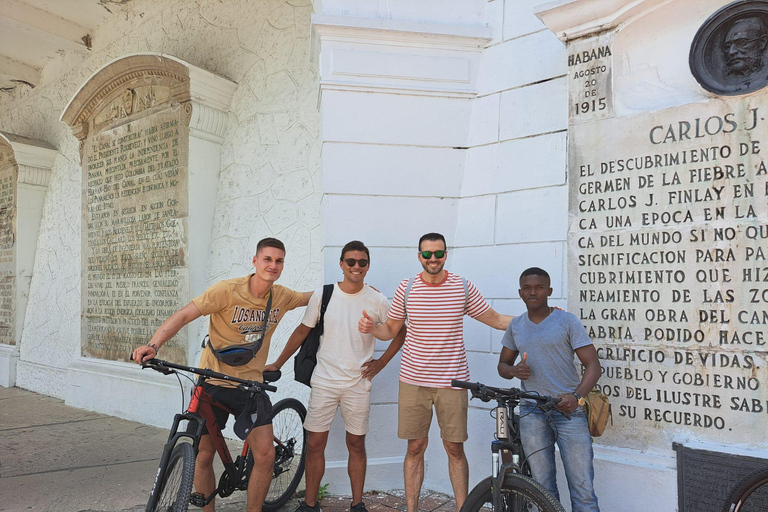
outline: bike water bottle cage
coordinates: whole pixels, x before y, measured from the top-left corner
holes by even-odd
[[[271,290],[270,292],[266,307],[264,321],[259,338],[251,343],[233,346],[229,346],[219,349],[214,349],[209,338],[207,344],[210,349],[218,360],[229,366],[241,366],[250,362],[256,354],[261,349],[267,328],[268,318],[271,310],[272,300]],[[255,335],[246,335],[246,341],[251,336]]]

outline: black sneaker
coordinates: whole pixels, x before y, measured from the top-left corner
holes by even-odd
[[[309,506],[303,499],[297,508],[295,512],[323,512],[318,502],[313,506]]]
[[[355,505],[351,505],[350,508],[350,512],[368,512],[365,506],[364,502],[361,501],[361,502]]]

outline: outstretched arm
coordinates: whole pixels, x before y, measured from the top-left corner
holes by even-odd
[[[513,317],[511,316],[500,314],[492,308],[490,308],[475,319],[497,330],[506,330]]]
[[[176,335],[184,326],[203,315],[193,301],[184,307],[176,312],[163,322],[154,334],[147,345],[141,346],[135,349],[133,353],[133,360],[139,364],[156,356],[161,346]]]
[[[363,310],[361,319],[358,324],[359,331],[365,334],[369,333],[373,333],[376,338],[382,340],[389,340],[394,338],[395,334],[399,332],[405,323],[405,320],[395,320],[389,317],[387,318],[386,322],[377,325],[372,317],[364,310]]]
[[[403,325],[397,335],[392,340],[386,350],[379,359],[373,359],[363,364],[362,371],[362,376],[365,378],[371,379],[381,371],[391,360],[397,353],[404,344],[407,327]]]
[[[306,339],[312,329],[301,322],[296,328],[289,338],[283,350],[274,363],[267,365],[264,369],[264,371],[273,371],[280,370],[287,360],[296,352]]]

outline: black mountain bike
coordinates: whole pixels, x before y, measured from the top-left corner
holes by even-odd
[[[280,372],[264,372],[264,383],[239,379],[206,369],[184,366],[157,359],[151,359],[141,365],[167,375],[181,371],[195,374],[200,376],[192,392],[192,396],[187,411],[175,415],[168,439],[164,447],[155,481],[145,512],[186,512],[190,503],[201,508],[211,502],[215,496],[227,497],[237,490],[245,490],[254,464],[253,456],[246,441],[240,455],[233,461],[213,412],[213,407],[218,407],[231,413],[226,407],[212,400],[209,394],[203,389],[202,384],[207,379],[219,379],[238,384],[238,388],[249,393],[258,394],[266,391],[275,392],[277,388],[267,383],[280,379]],[[271,484],[263,506],[264,512],[274,512],[284,505],[294,493],[303,475],[305,460],[306,431],[302,428],[307,409],[297,399],[289,398],[278,401],[273,408],[273,423],[275,454]],[[205,424],[225,469],[214,492],[209,496],[192,492],[196,455]],[[186,422],[186,428],[179,429],[181,422]]]
[[[738,484],[733,490],[722,512],[765,512],[768,508],[768,468],[764,468],[748,476]]]
[[[505,389],[486,386],[480,383],[457,381],[453,380],[450,385],[471,390],[472,398],[477,398],[484,402],[496,400],[497,404],[495,409],[496,429],[495,440],[491,442],[492,462],[492,475],[484,479],[472,489],[462,507],[460,512],[565,512],[563,507],[556,498],[539,483],[532,478],[529,465],[521,443],[519,417],[514,410],[522,398],[533,400],[539,409],[546,412],[551,412],[556,410],[559,399],[534,393],[527,393],[515,388]]]

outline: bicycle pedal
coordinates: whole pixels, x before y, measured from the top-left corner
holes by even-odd
[[[202,508],[205,504],[205,495],[200,492],[193,492],[190,496],[189,503],[194,506]]]

